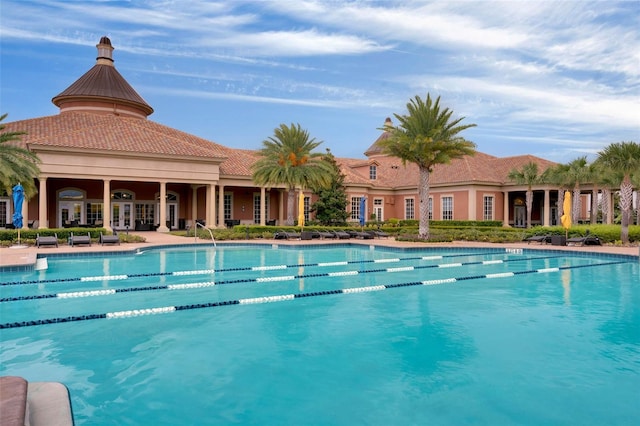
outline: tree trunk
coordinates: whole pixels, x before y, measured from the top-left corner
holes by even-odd
[[[620,206],[622,213],[621,236],[621,240],[623,244],[627,244],[629,241],[629,224],[631,216],[631,212],[633,192],[633,187],[630,180],[630,178],[627,174],[624,178],[620,188]]]
[[[580,188],[576,186],[573,190],[572,197],[573,195],[572,206],[572,221],[575,225],[580,221],[581,206],[581,199],[580,197],[581,193]]]
[[[590,223],[593,225],[597,224],[598,212],[598,190],[595,186],[592,192],[591,207],[591,212]]]
[[[602,203],[601,208],[603,215],[603,224],[611,224],[612,219],[610,211],[611,199],[611,194],[610,190],[606,188],[602,190]]]
[[[294,218],[293,213],[296,195],[295,190],[295,188],[289,188],[288,192],[287,203],[287,214],[286,225],[291,226],[295,225],[294,224]]]
[[[430,177],[430,173],[428,168],[420,166],[419,168],[420,176],[420,181],[418,190],[419,198],[419,212],[420,216],[419,223],[419,233],[418,237],[421,239],[429,239],[429,217],[428,212],[430,188],[429,183]]]
[[[533,191],[529,188],[526,193],[526,199],[525,204],[526,202],[527,216],[527,220],[526,227],[531,229],[532,204],[533,206]]]

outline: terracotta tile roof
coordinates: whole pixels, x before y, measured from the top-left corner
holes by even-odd
[[[181,131],[144,119],[80,112],[69,112],[57,115],[6,123],[5,131],[23,131],[27,133],[21,137],[22,143],[30,146],[33,151],[37,146],[148,154],[157,155],[194,157],[223,159],[227,157],[229,149],[223,146]]]
[[[540,173],[556,163],[530,155],[502,158],[495,157],[478,151],[474,156],[466,156],[460,159],[456,159],[446,165],[439,164],[435,166],[430,178],[430,183],[433,187],[460,184],[482,183],[500,185],[507,183],[507,175],[514,168],[518,169],[528,162],[532,161],[538,164]],[[394,189],[406,187],[416,187],[419,181],[419,171],[417,165],[410,163],[403,165],[400,159],[388,156],[376,156],[377,168],[377,179],[373,181],[369,179],[369,165],[360,159],[336,158],[345,177],[345,183],[351,185],[366,185]]]
[[[252,175],[251,166],[254,162],[258,160],[258,151],[253,150],[235,149],[227,148],[227,159],[220,165],[220,174],[228,176],[240,176],[249,177]]]

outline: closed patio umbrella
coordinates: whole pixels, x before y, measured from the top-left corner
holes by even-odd
[[[366,221],[365,215],[366,201],[366,197],[361,197],[360,203],[359,222],[361,226],[362,227],[363,227]]]
[[[20,230],[23,225],[22,207],[24,200],[24,189],[20,183],[19,183],[12,188],[12,195],[14,207],[14,211],[12,219],[13,225],[18,231],[18,245],[20,245]]]
[[[302,227],[303,227],[305,223],[304,206],[304,194],[301,189],[299,195],[299,202],[298,211],[299,209],[298,216],[298,225]]]
[[[571,215],[572,209],[572,205],[571,192],[567,191],[566,190],[563,205],[563,214],[560,219],[563,227],[565,228],[565,236],[568,237],[568,230],[572,225],[572,219]]]

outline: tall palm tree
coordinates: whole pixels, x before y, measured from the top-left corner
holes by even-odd
[[[38,165],[40,161],[36,154],[18,145],[21,136],[25,134],[24,132],[3,132],[6,126],[1,122],[7,117],[6,113],[0,116],[0,193],[4,190],[9,193],[12,187],[18,183],[22,184],[27,199],[36,194],[37,190],[34,180],[40,173]]]
[[[566,190],[569,189],[568,176],[568,166],[564,164],[557,164],[557,165],[547,168],[542,175],[541,180],[546,183],[556,185],[558,189],[557,200],[557,213],[556,222],[564,213],[563,209],[564,207],[564,195]]]
[[[259,185],[276,185],[285,184],[288,190],[286,225],[294,225],[294,219],[295,191],[296,187],[308,188],[321,186],[329,183],[332,175],[332,170],[328,162],[322,161],[322,153],[311,152],[323,142],[310,137],[308,132],[301,128],[299,124],[289,126],[282,124],[274,130],[274,135],[263,141],[263,147],[258,151],[260,158],[252,167],[253,181]]]
[[[567,164],[568,167],[566,173],[567,181],[572,189],[572,222],[576,223],[580,220],[581,206],[581,185],[588,182],[590,179],[589,169],[586,156],[583,156],[573,160]]]
[[[407,103],[407,115],[394,114],[399,123],[397,127],[389,126],[382,129],[388,132],[390,137],[377,141],[385,154],[400,158],[404,165],[408,162],[417,164],[419,170],[420,180],[418,185],[419,207],[419,239],[429,239],[428,205],[430,186],[429,179],[434,166],[438,164],[448,164],[453,159],[475,154],[475,144],[457,135],[465,129],[477,126],[473,124],[460,124],[464,117],[451,119],[453,111],[448,108],[441,109],[439,95],[434,102],[428,93],[425,102],[418,95]]]
[[[599,152],[598,156],[598,160],[611,169],[617,171],[623,175],[620,185],[620,207],[622,211],[621,236],[621,241],[626,244],[628,241],[629,224],[631,217],[631,211],[633,192],[632,176],[636,177],[640,172],[640,144],[633,142],[622,142],[618,143],[612,143]]]
[[[542,181],[542,176],[538,172],[538,167],[537,163],[529,162],[522,167],[522,169],[513,169],[509,172],[508,177],[509,179],[514,181],[519,185],[527,184],[526,196],[527,222],[526,227],[531,229],[531,222],[533,198],[533,193],[532,186]]]

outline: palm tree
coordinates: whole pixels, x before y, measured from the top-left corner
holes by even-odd
[[[576,223],[580,220],[581,206],[581,185],[589,181],[590,177],[589,169],[586,156],[582,156],[568,163],[567,174],[566,175],[569,186],[573,188],[572,193],[572,222]]]
[[[329,163],[322,161],[322,154],[311,152],[323,142],[310,137],[308,132],[301,128],[299,124],[289,126],[282,124],[274,130],[274,135],[263,141],[263,147],[258,152],[260,158],[252,167],[253,181],[259,185],[274,185],[285,184],[288,190],[287,211],[286,225],[294,225],[295,188],[300,187],[305,188],[316,187],[328,184],[332,175],[332,170]]]
[[[532,186],[542,181],[542,175],[538,175],[538,163],[530,162],[523,166],[521,170],[513,169],[508,173],[508,178],[516,182],[519,185],[527,184],[526,198],[527,220],[527,228],[531,228],[531,221],[533,198],[533,193]]]
[[[416,164],[419,169],[420,179],[418,187],[419,205],[419,239],[429,239],[428,203],[430,186],[429,178],[435,164],[448,164],[453,159],[475,154],[475,144],[457,135],[465,129],[477,126],[473,124],[460,124],[464,117],[451,120],[453,111],[448,108],[440,109],[440,96],[434,101],[428,93],[425,102],[418,95],[407,103],[407,115],[394,114],[399,123],[398,127],[388,126],[380,130],[389,131],[389,137],[378,141],[381,148],[387,154],[401,159],[404,165],[408,162]]]
[[[622,211],[621,239],[624,244],[628,243],[629,221],[630,223],[633,192],[632,176],[637,177],[640,172],[640,144],[633,142],[622,142],[611,144],[598,153],[598,158],[605,166],[622,174],[623,176],[620,185],[620,207]]]
[[[565,191],[569,188],[568,179],[568,166],[564,164],[558,164],[546,169],[542,175],[541,179],[543,182],[552,184],[557,186],[558,190],[557,199],[558,197],[557,206],[557,213],[556,222],[564,214],[563,210],[564,204],[564,197]]]
[[[0,116],[0,194],[3,190],[9,193],[12,187],[17,183],[21,183],[24,189],[27,199],[36,194],[37,190],[34,180],[40,173],[38,165],[40,161],[36,154],[18,145],[21,136],[25,134],[24,132],[3,132],[6,126],[1,122],[7,117],[6,113]]]

